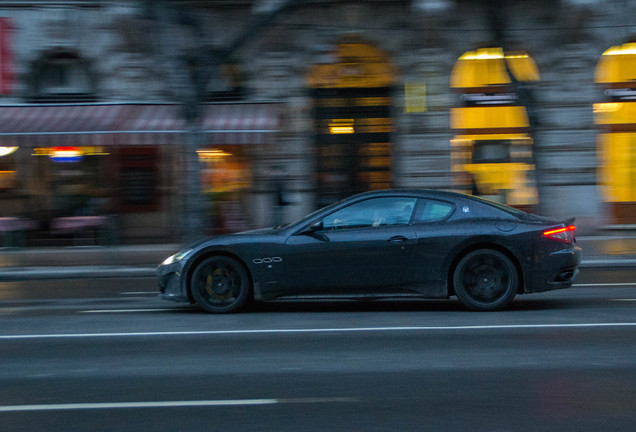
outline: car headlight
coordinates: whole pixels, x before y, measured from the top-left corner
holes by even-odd
[[[163,265],[168,265],[179,261],[186,257],[192,250],[190,248],[189,250],[181,251],[177,253],[172,255],[164,260],[162,264]]]

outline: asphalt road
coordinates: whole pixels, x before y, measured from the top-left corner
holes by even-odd
[[[152,279],[126,279],[26,281],[0,284],[0,430],[5,431],[343,431],[633,431],[636,417],[636,271],[590,271],[581,275],[573,289],[518,297],[510,310],[496,313],[466,312],[456,300],[408,302],[286,302],[251,305],[243,314],[213,316],[200,312],[196,307],[160,301]]]

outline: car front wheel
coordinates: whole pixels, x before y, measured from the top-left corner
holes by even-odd
[[[517,270],[511,260],[501,252],[489,249],[480,249],[471,252],[461,258],[456,267],[453,276],[453,282],[455,293],[459,299],[467,308],[477,311],[490,311],[504,308],[512,302],[517,292],[519,278]]]
[[[191,281],[191,291],[196,304],[208,312],[215,313],[226,313],[236,311],[246,303],[250,290],[250,281],[246,270],[240,263],[230,257],[220,256],[213,256],[205,259],[197,265],[192,274]]]

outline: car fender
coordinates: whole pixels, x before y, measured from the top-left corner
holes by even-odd
[[[454,289],[452,285],[453,272],[457,264],[462,257],[474,250],[481,249],[492,249],[497,250],[507,255],[513,262],[519,273],[519,292],[523,292],[523,288],[527,283],[526,279],[529,273],[526,263],[523,262],[518,258],[524,254],[515,248],[511,248],[509,244],[506,244],[501,236],[489,235],[480,235],[468,238],[458,243],[447,256],[444,263],[445,274],[447,275],[446,283],[449,295],[454,295]]]
[[[190,287],[190,280],[195,267],[204,259],[211,256],[226,256],[234,259],[245,267],[253,285],[252,273],[244,258],[231,247],[220,245],[203,245],[190,256],[182,269],[182,279],[181,277],[183,291],[187,294],[191,302],[194,302]]]

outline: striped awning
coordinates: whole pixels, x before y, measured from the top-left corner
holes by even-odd
[[[245,143],[256,144],[262,144],[266,142],[269,135],[279,129],[279,117],[277,111],[277,105],[271,104],[218,104],[204,106],[201,128],[206,135],[209,143],[216,144],[241,144]]]
[[[156,145],[183,142],[183,135],[188,132],[188,127],[183,118],[182,106],[173,104],[71,104],[59,105],[48,104],[44,105],[30,105],[0,106],[0,140],[4,143],[12,141],[22,143],[28,142],[34,145],[59,145],[80,143],[84,145]],[[279,128],[278,105],[265,103],[237,103],[233,104],[204,104],[200,129],[210,144],[256,144],[271,141],[271,137]]]

